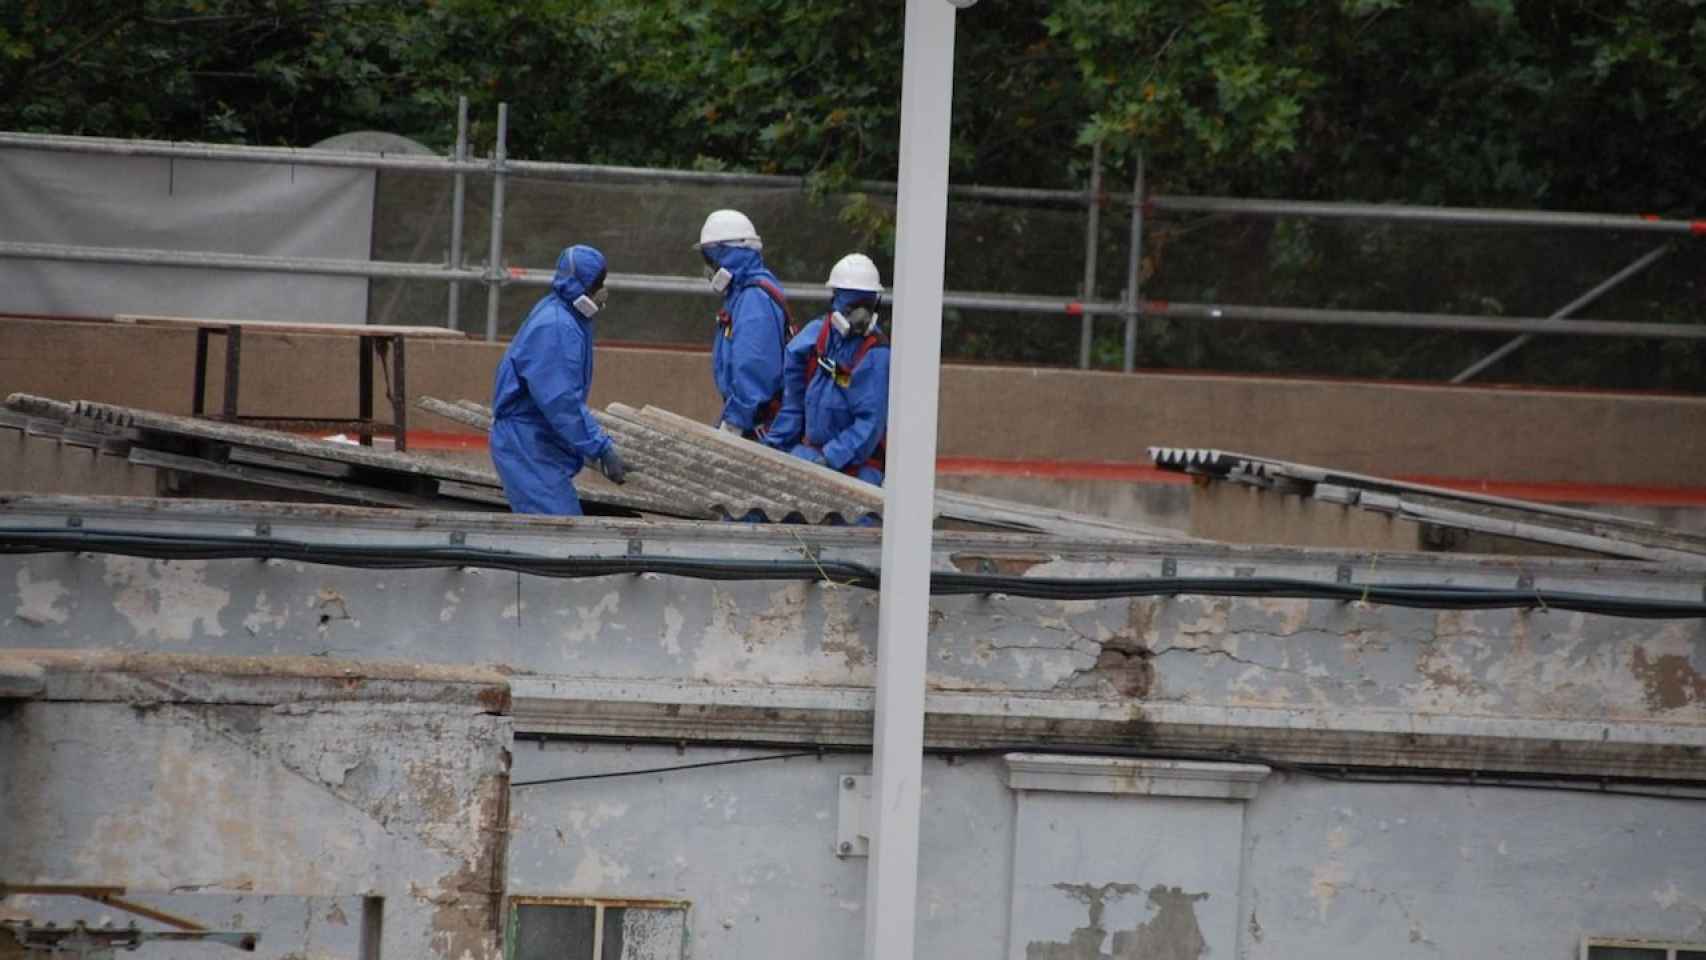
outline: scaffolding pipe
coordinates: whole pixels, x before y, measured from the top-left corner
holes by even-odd
[[[465,159],[401,154],[368,154],[309,148],[264,147],[0,132],[0,146],[73,153],[238,161],[424,172],[489,174],[501,170],[515,176],[573,181],[675,183],[733,187],[807,189],[809,177],[710,171],[664,170],[634,167],[509,160],[499,165]],[[1706,237],[1706,219],[1671,219],[1642,215],[1482,209],[1393,204],[1274,200],[1182,195],[1153,195],[1146,199],[1150,211],[1371,220],[1469,226],[1545,227],[1645,232]],[[948,187],[950,198],[1077,207],[1095,198],[1082,190],[961,185]],[[892,194],[897,190],[893,182],[865,180],[854,183],[853,191]],[[1114,204],[1131,203],[1133,194],[1114,193],[1103,199]]]
[[[1706,325],[1573,320],[1564,324],[1549,318],[1509,318],[1443,314],[1421,314],[1156,301],[1142,303],[1143,313],[1179,319],[1228,320],[1326,325],[1577,336],[1599,336],[1693,340],[1706,339]],[[474,268],[454,269],[435,264],[306,258],[0,241],[0,259],[88,262],[277,273],[433,281],[481,282],[486,274]],[[1129,302],[1084,302],[1058,297],[947,292],[941,298],[945,307],[1076,317],[1086,312],[1113,315],[1131,311]],[[618,292],[700,295],[706,290],[702,278],[611,273],[606,284]],[[830,293],[818,283],[785,283],[786,296],[803,301],[826,301]],[[548,288],[555,273],[550,270],[517,270],[506,273],[506,282]]]
[[[1294,201],[1215,197],[1155,195],[1148,199],[1148,206],[1156,211],[1262,216],[1373,220],[1391,222],[1469,226],[1536,227],[1641,232],[1706,236],[1706,220],[1665,219],[1648,215],[1614,215],[1585,213],[1459,208],[1392,204]]]
[[[1612,276],[1553,313],[1548,319],[1561,322],[1630,278],[1642,272],[1670,252],[1672,245],[1666,244],[1647,253]],[[1466,368],[1451,379],[1450,383],[1457,384],[1466,382],[1505,357],[1519,349],[1532,339],[1534,334],[1525,333],[1509,341],[1490,354]]]
[[[1098,140],[1093,146],[1089,184],[1090,198],[1086,205],[1085,267],[1081,297],[1086,301],[1094,299],[1096,293],[1100,200],[1102,177],[1102,143]],[[1079,359],[1079,369],[1090,368],[1092,342],[1094,334],[1094,314],[1087,312],[1082,317]]]
[[[1677,324],[1581,320],[1564,323],[1545,318],[1509,318],[1448,314],[1428,314],[1149,301],[1144,308],[1145,314],[1180,319],[1211,320],[1235,320],[1319,325],[1521,334],[1570,335],[1696,340],[1706,340],[1706,323]]]
[[[503,224],[505,193],[505,169],[508,113],[507,103],[499,103],[498,108],[497,134],[492,161],[492,181],[489,247],[486,276],[487,290],[486,341],[493,342],[497,339],[498,316],[502,284],[504,277],[502,262]]]
[[[1143,311],[1140,289],[1142,236],[1144,203],[1144,154],[1140,149],[1137,153],[1131,208],[1131,220],[1127,272],[1126,297],[1128,304],[1125,320],[1122,368],[1124,372],[1132,372],[1135,368],[1137,322]]]
[[[218,161],[242,161],[291,165],[428,172],[449,174],[459,169],[471,173],[490,172],[490,166],[475,162],[458,163],[450,158],[412,154],[360,153],[314,148],[268,147],[82,137],[0,132],[0,148],[8,147],[80,154],[153,157]]]
[[[462,265],[466,174],[459,169],[453,176],[453,185],[450,240],[448,261],[450,268],[459,269]],[[453,158],[459,164],[466,160],[469,102],[467,96],[461,96],[458,103],[457,134]],[[452,330],[460,330],[460,282],[453,280],[449,283],[447,314],[447,327]]]
[[[384,261],[311,258],[112,247],[94,247],[7,241],[0,241],[0,258],[121,264],[293,274],[389,279],[479,281],[484,275],[476,269],[451,269],[443,265]]]

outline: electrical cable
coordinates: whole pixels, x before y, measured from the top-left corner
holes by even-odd
[[[639,555],[563,557],[458,545],[315,544],[265,537],[148,534],[90,529],[0,528],[0,554],[92,552],[161,560],[284,559],[350,568],[395,570],[472,567],[556,578],[581,578],[647,573],[714,581],[826,581],[873,591],[880,587],[880,571],[867,565],[830,559],[764,561]],[[1428,609],[1525,609],[1556,610],[1641,619],[1706,619],[1706,603],[1531,588],[1496,588],[1430,584],[1337,583],[1280,577],[1049,578],[937,571],[930,576],[933,596],[1003,595],[1021,598],[1070,601],[1194,595],[1334,600]]]
[[[814,750],[712,761],[652,768],[548,778],[526,781],[511,781],[510,788],[583,781],[609,779],[726,766],[795,758],[823,756],[823,751]]]
[[[1598,785],[1588,785],[1555,776],[1538,775],[1523,778],[1508,774],[1465,772],[1417,771],[1412,774],[1367,771],[1329,764],[1293,763],[1245,753],[1229,754],[1154,752],[1106,747],[1027,744],[962,748],[941,747],[924,749],[927,755],[955,757],[1034,753],[1073,756],[1109,756],[1132,759],[1215,762],[1239,762],[1265,765],[1283,773],[1346,784],[1407,785],[1496,788],[1706,803],[1706,793],[1668,793],[1653,789],[1613,788],[1612,783],[1643,782],[1597,777]],[[840,754],[870,754],[868,746],[826,745],[809,749],[712,761],[511,782],[511,788],[673,773],[706,768]],[[1675,782],[1682,789],[1704,790],[1706,783]],[[657,742],[616,739],[627,745],[667,745]],[[702,743],[695,746],[747,748],[751,745]]]

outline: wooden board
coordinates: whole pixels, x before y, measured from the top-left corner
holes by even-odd
[[[216,319],[134,314],[118,314],[113,317],[114,322],[134,325],[203,328],[220,328],[239,327],[245,330],[353,337],[366,336],[405,336],[414,338],[450,339],[465,340],[468,336],[462,332],[438,327],[395,325],[369,325]]]

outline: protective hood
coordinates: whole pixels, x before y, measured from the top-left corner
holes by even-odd
[[[552,284],[553,292],[572,308],[576,300],[596,287],[605,274],[607,268],[606,257],[598,249],[584,245],[574,245],[563,250],[556,263],[556,272]]]
[[[832,291],[831,311],[846,313],[859,304],[868,303],[875,311],[878,300],[878,294],[869,291],[857,290],[850,290],[837,288]]]
[[[767,273],[761,252],[753,249],[725,244],[720,244],[706,248],[706,252],[718,266],[729,271],[732,278],[732,287],[740,287],[755,277]]]

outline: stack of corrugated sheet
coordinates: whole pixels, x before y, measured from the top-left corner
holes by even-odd
[[[289,491],[293,496],[386,507],[435,510],[508,509],[498,476],[486,467],[235,424],[116,405],[13,394],[0,421],[30,433],[96,449],[136,464],[213,483],[219,497],[257,490]],[[882,514],[882,489],[658,408],[637,409],[617,404],[595,415],[616,440],[630,468],[627,483],[614,486],[594,470],[584,470],[575,481],[589,514],[819,523],[853,523]],[[1069,539],[1138,542],[1189,540],[1175,531],[1131,526],[1096,517],[943,491],[936,498],[939,525],[1047,534]],[[469,401],[454,403],[419,397],[418,407],[483,430],[490,428],[490,409]]]
[[[278,490],[335,501],[396,508],[444,510],[508,510],[499,479],[490,469],[248,426],[86,401],[65,402],[26,394],[14,394],[7,399],[6,420],[27,433],[95,449],[135,464],[240,487]],[[668,502],[615,488],[601,501],[622,510],[674,514]]]
[[[1157,467],[1312,497],[1316,500],[1373,511],[1424,524],[1591,552],[1608,556],[1706,567],[1706,538],[1642,521],[1595,512],[1406,482],[1234,452],[1197,448],[1151,447],[1148,452]]]
[[[639,409],[613,403],[606,411],[593,413],[616,441],[625,461],[632,466],[627,485],[712,517],[739,519],[751,516],[774,521],[849,522],[882,514],[883,490],[859,480],[652,406]],[[939,524],[1048,534],[1079,539],[1141,541],[1180,541],[1190,539],[1177,531],[1122,524],[1104,518],[939,490],[935,498]],[[490,409],[467,400],[452,403],[424,396],[415,402],[422,409],[486,431],[492,422]]]
[[[814,523],[849,522],[882,512],[880,489],[656,408],[636,409],[619,404],[593,414],[615,441],[629,469],[625,487],[673,505],[680,514],[710,519],[757,519]],[[466,400],[450,403],[429,396],[416,399],[419,408],[488,432],[493,416],[488,407]],[[590,469],[576,481],[584,486],[582,499],[603,497],[612,485]]]

